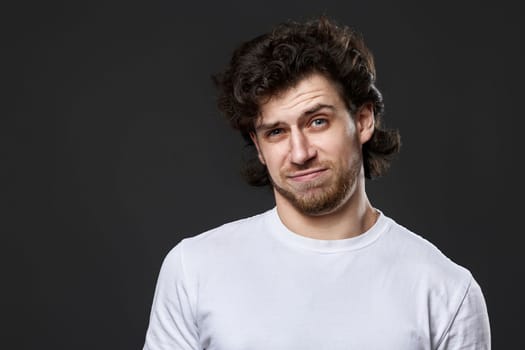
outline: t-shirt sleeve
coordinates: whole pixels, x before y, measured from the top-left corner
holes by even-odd
[[[194,315],[194,306],[190,300],[194,297],[188,289],[185,273],[182,249],[184,241],[181,241],[166,257],[161,268],[157,284],[151,311],[149,326],[146,335],[144,350],[199,350],[198,339],[198,333]]]
[[[471,282],[456,314],[437,349],[440,350],[491,350],[490,329],[488,315],[485,301],[480,286],[472,277]]]

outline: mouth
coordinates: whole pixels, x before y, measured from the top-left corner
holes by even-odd
[[[309,170],[295,172],[288,175],[286,176],[290,179],[294,181],[301,182],[308,181],[316,178],[324,174],[327,170],[326,168],[318,168],[314,169],[307,169]]]

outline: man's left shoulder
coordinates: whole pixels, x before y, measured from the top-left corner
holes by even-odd
[[[438,284],[450,284],[458,286],[462,284],[465,288],[471,283],[472,275],[468,269],[456,263],[442,252],[441,250],[428,240],[394,221],[391,218],[391,224],[389,232],[385,237],[385,243],[389,248],[389,252],[402,268],[419,279]]]

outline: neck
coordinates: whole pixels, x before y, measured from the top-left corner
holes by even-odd
[[[377,211],[371,205],[366,195],[364,188],[364,183],[360,183],[343,204],[333,211],[325,214],[314,216],[305,214],[301,212],[274,190],[278,215],[285,226],[293,232],[306,237],[317,239],[328,240],[343,239],[357,236],[367,231],[376,222],[378,215]]]

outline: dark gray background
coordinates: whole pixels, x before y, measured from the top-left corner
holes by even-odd
[[[521,349],[524,305],[522,246],[523,147],[523,10],[519,1],[464,2],[384,1],[292,1],[184,3],[174,1],[112,2],[18,2],[2,9],[3,80],[1,143],[1,189],[2,285],[2,348],[21,349],[136,349],[142,346],[158,271],[164,255],[181,239],[225,222],[260,212],[274,205],[269,191],[245,186],[238,175],[241,141],[216,111],[210,75],[223,68],[232,50],[243,41],[268,30],[273,25],[289,18],[301,20],[324,13],[361,31],[376,57],[378,84],[386,99],[386,124],[402,131],[403,151],[386,178],[366,184],[373,204],[401,223],[436,244],[450,258],[471,270],[483,289],[489,309],[495,349]]]

